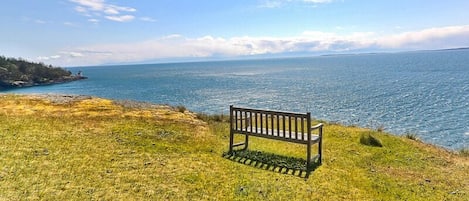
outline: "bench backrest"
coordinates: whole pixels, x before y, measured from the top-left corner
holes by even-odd
[[[278,137],[280,136],[286,139],[308,140],[311,133],[311,117],[310,113],[299,113],[264,110],[244,108],[235,107],[231,105],[230,108],[230,129],[233,131],[248,134],[256,134],[269,133]],[[270,130],[270,133],[265,131]]]

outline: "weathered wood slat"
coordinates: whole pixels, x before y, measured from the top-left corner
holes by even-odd
[[[304,127],[304,118],[301,118],[301,132],[305,132]],[[304,140],[304,135],[302,135],[302,140]]]
[[[238,111],[248,111],[260,113],[265,114],[285,114],[287,116],[295,116],[299,117],[307,115],[307,113],[298,113],[282,111],[278,111],[264,110],[257,109],[245,108],[233,107],[233,110]]]
[[[262,134],[263,126],[263,115],[264,114],[260,113],[260,124],[261,132]]]
[[[298,132],[299,134],[298,129],[298,118],[296,117],[294,117],[295,131],[295,138],[298,139]]]
[[[238,111],[234,110],[235,116],[235,121],[234,119],[235,123],[235,129],[238,129]]]
[[[280,115],[277,114],[277,133],[280,133]]]
[[[308,142],[307,137],[308,134],[299,132],[300,133],[293,132],[293,133],[292,137],[289,137],[288,132],[280,131],[280,133],[275,132],[278,130],[267,129],[263,129],[255,127],[246,127],[248,128],[244,128],[236,130],[234,131],[244,134],[254,133],[263,136],[261,135],[266,135],[271,136],[275,138],[288,140],[289,139],[297,141],[303,141],[306,143]],[[311,141],[314,143],[318,141],[319,139],[319,135],[311,134]]]

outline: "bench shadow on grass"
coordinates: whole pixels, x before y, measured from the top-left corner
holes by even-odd
[[[306,160],[300,158],[290,157],[279,155],[272,153],[264,152],[260,151],[242,150],[235,150],[231,152],[224,152],[223,157],[230,160],[247,165],[258,168],[275,172],[286,174],[293,175],[303,178],[308,179],[310,175],[313,171],[319,167],[319,164],[316,162],[311,165],[307,169],[306,164]]]

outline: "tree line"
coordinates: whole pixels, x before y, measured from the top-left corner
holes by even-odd
[[[46,65],[42,63],[29,62],[21,58],[8,58],[4,56],[0,56],[0,89],[3,88],[15,87],[19,83],[27,85],[38,85],[56,82],[64,81],[68,78],[72,77],[72,73],[69,71],[59,67],[55,67],[51,65]]]

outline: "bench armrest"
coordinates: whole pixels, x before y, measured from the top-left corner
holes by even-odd
[[[318,129],[319,128],[324,126],[322,125],[324,124],[320,123],[316,125],[311,127],[311,130]]]

